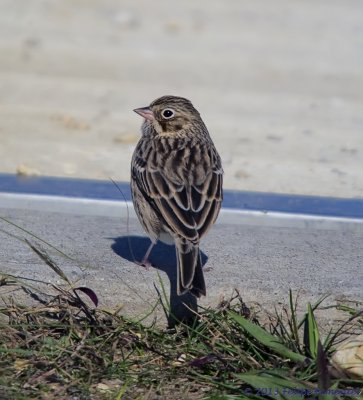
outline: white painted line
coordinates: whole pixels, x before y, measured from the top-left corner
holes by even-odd
[[[82,215],[92,215],[122,218],[136,218],[132,202],[79,198],[73,198],[62,196],[36,195],[7,193],[0,193],[0,209],[4,208],[34,210],[45,212],[53,212]],[[299,214],[276,212],[266,212],[223,208],[218,219],[217,223],[232,225],[236,224],[241,225],[270,226],[283,227],[310,228],[348,231],[363,232],[363,219]]]

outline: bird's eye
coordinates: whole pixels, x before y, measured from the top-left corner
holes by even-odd
[[[175,115],[174,110],[170,109],[171,108],[167,108],[162,111],[162,115],[164,119],[169,119],[173,117]]]

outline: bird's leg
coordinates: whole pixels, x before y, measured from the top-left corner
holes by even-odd
[[[146,252],[141,262],[136,262],[137,264],[143,266],[147,271],[151,266],[152,268],[152,264],[148,259],[153,248],[155,244],[156,243],[152,242],[151,243]]]

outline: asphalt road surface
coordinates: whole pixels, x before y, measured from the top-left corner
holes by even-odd
[[[100,307],[114,307],[122,304],[125,315],[144,316],[158,300],[158,291],[162,292],[161,278],[174,313],[184,312],[180,302],[185,302],[193,308],[198,307],[191,296],[176,297],[175,254],[173,246],[159,244],[152,253],[151,258],[154,268],[147,270],[135,264],[134,260],[140,260],[149,243],[141,229],[131,207],[126,208],[125,203],[120,202],[10,194],[0,194],[0,215],[56,247],[77,261],[71,261],[25,232],[0,219],[0,272],[37,280],[61,284],[61,280],[21,239],[27,237],[34,243],[41,244],[72,281],[77,281],[77,286],[88,286],[96,292],[100,300]],[[324,294],[331,293],[330,302],[340,299],[363,300],[362,283],[363,279],[362,262],[363,223],[360,219],[327,218],[273,213],[249,212],[223,209],[217,224],[201,244],[208,295],[199,302],[204,306],[216,306],[221,299],[230,297],[234,289],[238,289],[245,302],[250,305],[259,304],[262,308],[271,309],[278,303],[287,303],[289,288],[300,295],[300,304],[305,306],[307,301],[314,301]],[[4,288],[2,294],[11,294],[9,288]],[[14,292],[13,296],[20,296],[20,292]]]

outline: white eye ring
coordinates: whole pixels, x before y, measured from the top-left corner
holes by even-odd
[[[162,117],[165,119],[169,119],[173,117],[174,117],[175,113],[173,109],[169,108],[167,108],[162,111]]]

